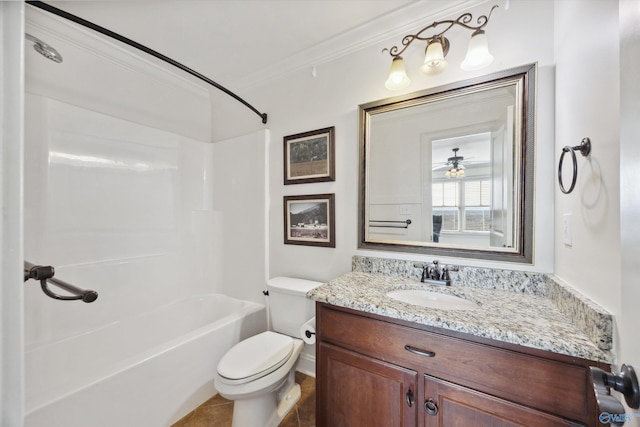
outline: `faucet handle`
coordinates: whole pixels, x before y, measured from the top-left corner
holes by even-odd
[[[416,268],[421,268],[422,270],[421,279],[419,280],[424,283],[428,278],[429,280],[429,271],[428,264],[424,263],[415,263],[412,265]]]
[[[444,274],[445,270],[448,272],[459,272],[460,270],[460,266],[456,265],[447,264],[443,265],[442,271]]]
[[[448,266],[444,266],[442,270],[441,280],[444,280],[450,282],[451,278],[449,272],[449,268]]]
[[[439,262],[438,260],[434,260],[433,263],[433,268],[431,269],[430,278],[435,280],[439,280],[440,278],[440,271],[438,266]]]

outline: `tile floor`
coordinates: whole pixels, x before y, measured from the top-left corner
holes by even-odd
[[[230,427],[232,422],[233,402],[224,398],[219,395],[215,395],[177,422],[171,427]],[[300,384],[301,388],[301,397],[295,408],[288,414],[282,422],[279,427],[311,427],[315,426],[315,378],[296,372],[296,382]]]

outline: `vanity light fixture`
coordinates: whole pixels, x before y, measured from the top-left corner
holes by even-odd
[[[447,162],[449,166],[448,170],[444,173],[447,178],[460,178],[464,177],[465,173],[464,171],[464,167],[461,163],[464,157],[458,156],[457,151],[458,153],[459,148],[453,148],[454,156],[448,158]]]
[[[450,43],[444,35],[447,31],[457,25],[473,32],[469,43],[466,56],[460,66],[465,71],[477,70],[485,67],[493,62],[493,57],[489,52],[487,38],[483,28],[488,24],[491,14],[498,5],[494,5],[488,15],[483,15],[477,18],[477,25],[468,25],[474,17],[469,13],[464,13],[455,20],[436,21],[414,34],[406,35],[402,40],[402,50],[397,47],[383,48],[383,52],[388,51],[393,58],[390,73],[384,87],[390,90],[399,90],[408,86],[410,81],[401,55],[415,39],[426,42],[425,57],[423,64],[420,68],[421,72],[428,75],[436,74],[444,70],[448,64],[445,58],[449,51]],[[435,34],[428,36],[424,33],[442,26],[446,26],[443,30]]]

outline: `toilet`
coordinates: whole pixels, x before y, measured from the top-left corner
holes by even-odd
[[[268,280],[267,285],[270,313],[273,331],[267,331],[244,340],[232,347],[220,360],[215,378],[215,387],[221,396],[234,401],[234,407],[232,427],[276,427],[299,400],[301,393],[299,384],[295,384],[295,367],[304,344],[301,338],[301,328],[305,322],[315,316],[315,306],[313,301],[306,298],[306,293],[323,283],[301,279],[284,277],[277,277]]]

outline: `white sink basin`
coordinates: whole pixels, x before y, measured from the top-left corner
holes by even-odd
[[[456,296],[423,290],[406,289],[387,292],[387,296],[393,299],[410,304],[424,307],[448,310],[465,310],[478,309],[479,307],[476,303]]]

